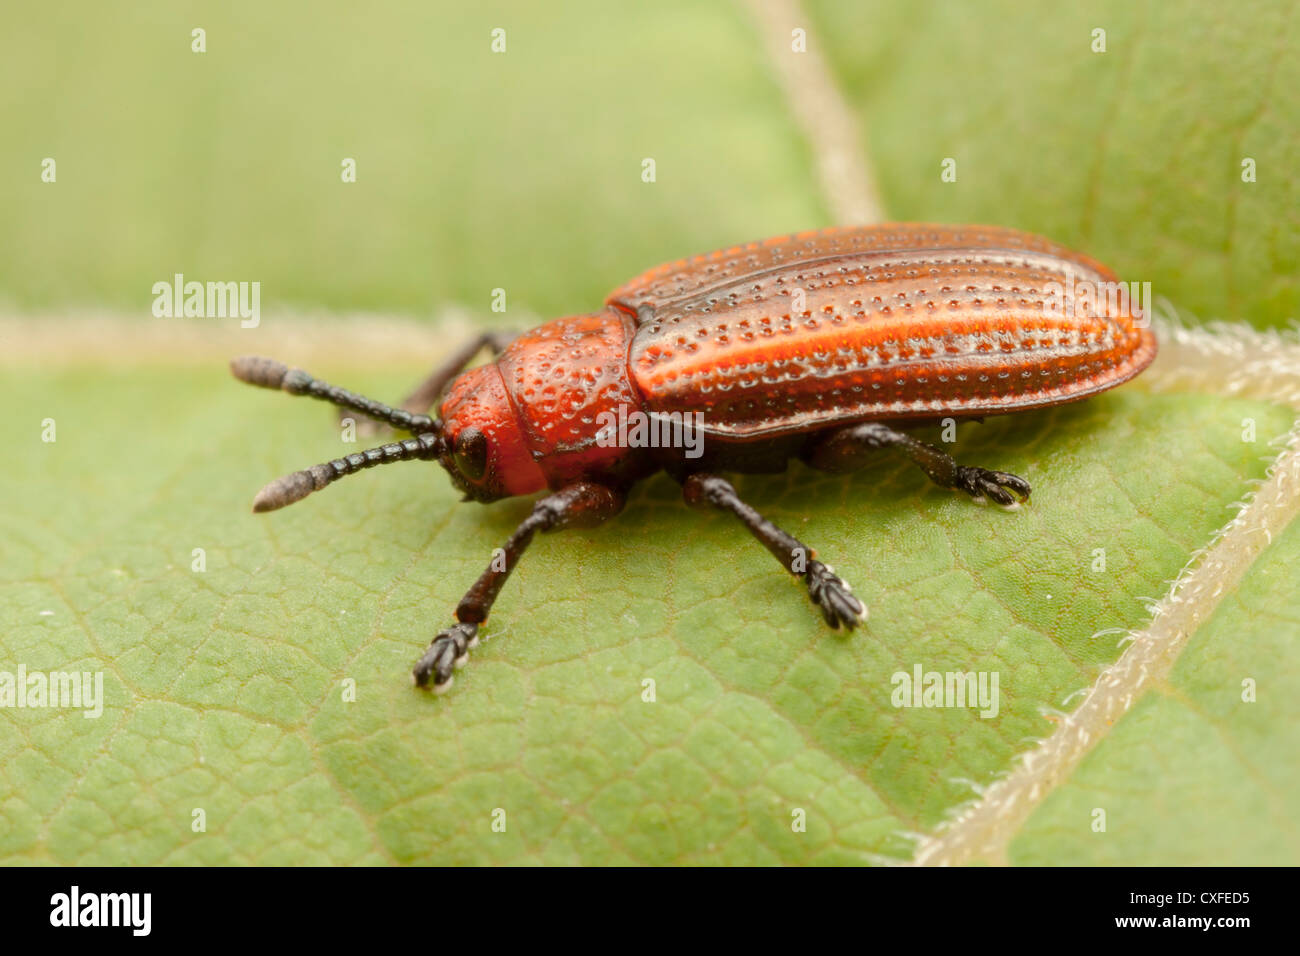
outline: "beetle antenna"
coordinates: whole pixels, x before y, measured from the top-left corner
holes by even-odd
[[[281,362],[258,356],[242,356],[231,361],[230,368],[235,377],[246,383],[266,388],[282,390],[294,395],[307,395],[362,414],[413,434],[441,433],[441,423],[429,416],[395,408],[317,379],[302,369],[290,368]]]
[[[253,512],[265,512],[279,509],[295,502],[341,478],[378,465],[410,460],[426,460],[438,458],[446,444],[440,435],[429,432],[412,438],[375,447],[283,476],[266,485],[256,496],[253,503]]]

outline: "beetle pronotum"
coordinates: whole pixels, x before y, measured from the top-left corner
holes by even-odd
[[[853,628],[866,617],[866,607],[814,552],[743,502],[721,472],[779,472],[793,456],[826,471],[854,471],[877,449],[899,448],[938,485],[1009,506],[1029,497],[1030,485],[1019,476],[968,465],[895,427],[899,424],[1001,414],[1082,399],[1126,381],[1153,361],[1157,343],[1142,314],[1123,297],[1075,295],[1077,288],[1113,288],[1117,280],[1103,265],[1037,236],[997,227],[953,227],[908,223],[817,231],[764,240],[662,265],[614,291],[600,312],[560,318],[517,336],[484,333],[450,358],[395,409],[265,358],[245,357],[232,361],[233,374],[247,383],[322,399],[414,436],[287,475],[267,485],[254,500],[255,512],[278,509],[365,467],[405,460],[438,460],[467,499],[484,502],[546,490],[532,510],[456,608],[455,623],[438,633],[412,671],[416,684],[444,691],[472,648],[499,592],[536,532],[597,525],[620,512],[630,485],[663,469],[681,483],[687,503],[731,512],[789,573],[801,577],[829,626]],[[629,414],[691,422],[698,442],[656,447],[610,438],[604,423]],[[465,371],[465,366],[486,346],[496,360]]]

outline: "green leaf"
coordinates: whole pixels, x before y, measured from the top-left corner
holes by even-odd
[[[1143,698],[1070,780],[1038,809],[1010,848],[1013,861],[1041,865],[1064,859],[1126,865],[1295,865],[1300,846],[1294,825],[1295,797],[1300,787],[1294,755],[1300,745],[1294,702],[1300,681],[1292,651],[1299,621],[1293,586],[1300,575],[1300,528],[1292,524],[1258,561],[1246,583],[1223,602],[1176,665],[1168,682]],[[1104,839],[1077,824],[1101,805],[1110,809],[1109,837]],[[1207,811],[1223,824],[1209,825]]]
[[[1157,596],[1264,466],[1258,446],[1241,442],[1240,420],[1254,418],[1262,435],[1283,431],[1291,413],[1267,403],[1125,389],[1084,405],[961,428],[960,457],[1011,469],[1035,483],[1034,504],[1014,514],[980,507],[933,488],[912,467],[891,461],[846,479],[795,469],[785,476],[739,483],[753,505],[808,540],[852,582],[873,611],[868,627],[848,637],[827,632],[801,591],[729,520],[684,510],[666,478],[645,485],[613,526],[541,538],[501,598],[482,645],[448,697],[432,698],[409,687],[408,667],[527,504],[462,505],[436,466],[412,465],[360,477],[274,516],[249,514],[249,494],[264,478],[346,451],[322,409],[238,386],[218,373],[139,368],[9,375],[2,396],[59,422],[56,443],[36,444],[30,416],[5,419],[6,447],[26,448],[5,475],[5,497],[24,506],[6,515],[4,658],[33,670],[104,669],[107,707],[98,721],[60,710],[5,711],[4,855],[61,862],[330,861],[837,862],[909,855],[908,832],[928,830],[971,794],[960,780],[987,781],[1050,726],[1039,712],[1092,681],[1118,650],[1098,629],[1141,627],[1144,596]],[[926,670],[998,670],[1004,683],[1000,714],[892,707],[890,676],[920,663]],[[379,374],[334,375],[382,392]],[[208,833],[190,832],[193,809],[206,810]],[[1099,546],[1111,555],[1104,574],[1089,571]],[[807,833],[790,831],[795,808],[807,811]],[[191,571],[193,548],[206,549],[206,571]],[[506,810],[507,832],[491,832],[494,809]],[[356,681],[356,703],[343,703],[344,680]],[[643,680],[655,681],[655,703],[642,702]]]

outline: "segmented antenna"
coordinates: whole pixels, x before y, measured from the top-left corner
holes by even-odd
[[[440,423],[428,415],[418,414],[395,408],[317,379],[302,369],[290,368],[281,362],[260,356],[242,356],[231,361],[230,367],[234,376],[244,382],[261,387],[280,390],[296,395],[305,395],[349,409],[413,434],[441,431]]]
[[[341,478],[374,466],[415,459],[425,460],[438,458],[444,444],[440,435],[427,433],[417,437],[372,448],[286,475],[269,483],[254,497],[253,512],[273,511],[293,503]]]
[[[403,461],[437,459],[445,448],[440,423],[429,416],[398,409],[316,379],[302,369],[292,369],[280,362],[259,356],[245,356],[232,360],[230,367],[235,377],[249,384],[316,398],[360,413],[403,430],[413,433],[415,437],[365,450],[283,476],[265,486],[254,499],[254,512],[272,511],[293,503],[341,478],[371,467]]]

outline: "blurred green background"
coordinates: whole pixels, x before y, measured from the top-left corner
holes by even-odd
[[[832,221],[815,181],[809,144],[792,118],[746,5],[738,2],[574,3],[141,2],[7,5],[0,34],[0,294],[20,310],[103,304],[130,311],[148,308],[150,284],[169,275],[262,281],[263,304],[425,314],[446,301],[486,310],[491,288],[507,288],[510,304],[543,315],[585,310],[621,281],[664,259]],[[1056,5],[998,0],[890,3],[812,1],[797,18],[860,117],[889,218],[989,222],[1039,231],[1091,253],[1201,319],[1244,318],[1259,325],[1281,325],[1297,316],[1300,71],[1295,3],[1103,2]],[[39,181],[44,157],[57,159],[58,184]],[[358,182],[339,181],[343,157],[357,160]],[[940,162],[957,159],[958,182],[940,182]],[[506,29],[507,53],[492,54],[490,31]],[[206,29],[207,53],[190,52],[194,27]],[[641,161],[656,160],[657,182],[641,182]],[[1241,161],[1255,159],[1257,182],[1241,182]],[[1106,53],[1092,52],[1096,28],[1106,30]]]
[[[194,278],[261,279],[264,311],[271,303],[425,314],[440,302],[456,301],[486,310],[494,286],[539,313],[585,310],[631,274],[697,247],[823,224],[828,216],[810,188],[808,153],[766,68],[745,11],[729,3],[657,3],[611,9],[607,3],[140,3],[10,9],[0,60],[5,142],[0,197],[0,287],[22,307],[88,303],[147,308],[151,283],[179,271]],[[39,182],[40,160],[58,159],[58,185]],[[207,54],[191,53],[191,28],[207,30]],[[342,158],[356,158],[357,183],[341,182]],[[491,53],[491,29],[506,29],[506,53]],[[658,162],[657,183],[640,181],[645,157]]]

